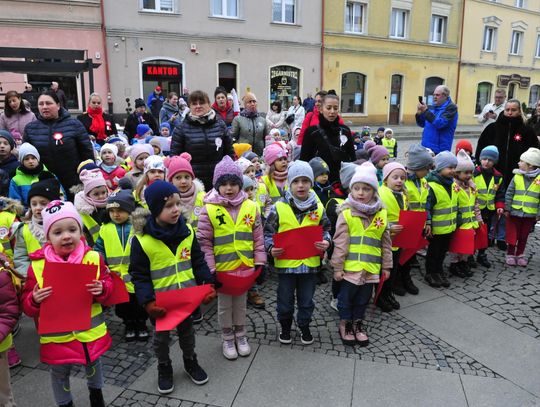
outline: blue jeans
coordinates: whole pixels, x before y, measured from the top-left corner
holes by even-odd
[[[313,298],[316,286],[316,273],[297,274],[283,273],[278,275],[277,304],[277,317],[279,321],[284,320],[293,319],[294,315],[294,311],[295,293],[298,310],[297,313],[297,325],[300,327],[309,326],[314,308]]]
[[[372,296],[374,284],[356,285],[346,280],[342,280],[339,294],[338,295],[338,309],[341,320],[360,320],[364,318],[366,309]]]

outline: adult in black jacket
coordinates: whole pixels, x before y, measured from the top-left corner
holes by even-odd
[[[211,107],[208,95],[202,91],[195,91],[190,93],[188,103],[190,111],[182,123],[174,129],[172,137],[171,154],[175,156],[187,151],[192,157],[191,164],[196,177],[202,181],[207,191],[211,190],[214,167],[226,154],[233,157],[232,140],[227,131],[226,124],[215,112]]]
[[[322,111],[319,115],[319,124],[308,128],[305,134],[300,154],[300,160],[308,161],[317,156],[321,158],[328,164],[330,172],[329,177],[329,183],[339,182],[340,178],[339,174],[342,162],[352,162],[356,160],[354,144],[350,129],[346,126],[339,123],[339,97],[334,94],[328,94],[323,98],[322,107]]]
[[[531,147],[539,148],[539,143],[533,129],[525,124],[522,114],[520,101],[513,99],[506,102],[503,114],[499,114],[497,120],[486,127],[479,138],[476,150],[476,158],[479,163],[479,155],[483,148],[489,145],[495,145],[499,151],[499,161],[494,167],[503,174],[505,187],[508,186],[513,176],[512,171],[517,168],[521,154]]]
[[[127,117],[124,129],[124,133],[128,138],[130,143],[136,134],[137,126],[144,123],[150,126],[154,134],[154,135],[158,135],[159,131],[157,123],[155,119],[151,113],[147,112],[145,103],[143,99],[135,99],[135,111]]]
[[[47,91],[38,97],[38,111],[37,120],[30,123],[25,127],[23,141],[31,144],[38,150],[43,164],[47,167],[49,171],[55,174],[66,191],[71,187],[79,183],[77,168],[80,162],[94,159],[94,151],[86,130],[80,121],[71,117],[67,110],[60,107],[60,102],[55,92]],[[73,197],[67,192],[71,200]]]
[[[538,100],[535,105],[531,116],[527,121],[527,125],[528,125],[533,128],[535,134],[539,140],[540,142],[540,100]]]
[[[102,99],[100,95],[96,93],[92,93],[89,98],[87,112],[77,117],[77,118],[84,126],[88,134],[94,136],[96,141],[99,145],[103,145],[108,136],[117,135],[117,130],[112,116],[103,112],[102,105]]]

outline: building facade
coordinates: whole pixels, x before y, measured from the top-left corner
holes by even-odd
[[[461,60],[458,101],[461,124],[472,124],[477,122],[478,115],[486,103],[493,102],[494,93],[497,88],[505,89],[509,98],[518,99],[529,107],[533,107],[540,95],[540,0],[467,0],[464,14],[462,55]]]
[[[279,99],[288,107],[294,95],[304,96],[319,89],[321,80],[320,59],[322,2],[302,0],[213,0],[190,2],[175,0],[139,0],[130,2],[116,1],[105,1],[104,5],[107,45],[109,53],[111,77],[115,78],[111,85],[115,111],[123,110],[117,106],[126,106],[126,98],[130,99],[131,107],[135,98],[146,98],[158,84],[165,94],[172,91],[182,94],[185,88],[192,90],[200,89],[208,92],[212,100],[215,87],[221,85],[229,91],[234,87],[240,96],[248,90],[257,94],[260,111],[267,111],[270,101]]]

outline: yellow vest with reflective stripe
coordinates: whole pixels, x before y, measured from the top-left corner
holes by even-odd
[[[262,182],[266,185],[268,192],[269,195],[272,201],[272,203],[276,203],[282,196],[274,180],[272,179],[267,175],[266,175],[262,177],[261,178]],[[286,184],[284,184],[283,190],[284,192],[288,189],[287,188]]]
[[[94,245],[99,235],[100,227],[100,226],[90,215],[81,213],[81,217],[83,222],[84,227],[88,230],[88,232],[92,238]]]
[[[107,329],[102,311],[100,303],[94,302],[91,308],[91,328],[84,331],[77,331],[56,333],[40,335],[40,344],[53,343],[64,343],[76,340],[86,343],[94,341],[106,335]],[[43,272],[45,263],[44,259],[32,261],[32,267],[39,287],[43,289]],[[100,257],[98,252],[92,251],[88,251],[83,258],[82,264],[98,265],[96,279],[99,279],[100,271]]]
[[[379,274],[381,269],[382,259],[382,237],[388,223],[386,209],[382,209],[376,213],[367,229],[364,226],[360,217],[353,216],[349,207],[342,212],[347,224],[350,238],[348,253],[347,257],[344,263],[344,272],[356,272],[365,271],[372,274]]]
[[[458,202],[456,189],[458,188],[454,182],[451,186],[451,196],[449,196],[447,190],[441,184],[434,182],[429,182],[430,187],[434,192],[437,201],[435,206],[432,209],[432,215],[431,222],[432,234],[437,235],[452,233],[456,229]]]
[[[322,204],[319,202],[317,206],[317,210],[306,213],[301,223],[299,223],[291,207],[287,203],[279,201],[275,205],[279,220],[278,233],[309,226],[316,226],[320,224],[324,211]],[[281,259],[275,258],[274,263],[276,268],[295,268],[299,267],[303,264],[312,268],[319,267],[321,263],[321,259],[320,256],[314,256],[304,259],[295,260],[291,259]]]
[[[174,253],[161,241],[147,234],[141,235],[135,235],[148,258],[150,262],[150,273],[152,280],[154,291],[161,292],[196,286],[197,284],[193,273],[191,259],[191,251],[195,235],[191,225],[186,225],[190,231],[190,235],[181,242]]]
[[[122,244],[114,223],[110,222],[102,225],[100,229],[99,235],[103,241],[106,255],[107,263],[110,271],[117,273],[123,280],[129,293],[134,293],[134,287],[131,281],[131,277],[128,272],[130,260],[131,244],[131,239],[133,236],[133,232],[131,231],[128,237],[128,241]]]
[[[5,253],[11,260],[13,257],[13,250],[10,243],[11,235],[10,231],[13,224],[16,218],[16,214],[10,212],[4,211],[0,213],[0,243],[2,247],[2,252]]]
[[[23,227],[22,234],[25,244],[27,252],[27,254],[33,253],[34,251],[39,250],[42,246],[38,239],[33,235],[29,228],[28,224],[24,224]]]
[[[258,182],[258,187],[256,193],[256,203],[259,205],[261,214],[264,216],[264,212],[265,208],[266,200],[268,196],[268,190],[266,185],[262,182]]]
[[[525,189],[525,184],[523,174],[515,174],[514,179],[515,190],[511,206],[514,209],[523,211],[525,214],[534,215],[538,214],[538,207],[540,203],[540,175],[533,180],[527,189]]]
[[[389,224],[394,224],[398,222],[401,209],[400,210],[399,204],[394,194],[390,188],[383,184],[379,189],[378,192],[382,201],[384,204],[387,211],[387,220]],[[407,210],[407,198],[404,194],[402,194],[404,207],[403,210]],[[400,248],[396,247],[392,247],[392,251],[396,251]]]
[[[199,191],[197,194],[194,205],[193,210],[190,217],[187,221],[192,227],[195,232],[197,231],[198,224],[198,220],[202,209],[204,205],[203,199],[205,195],[205,191]]]
[[[385,137],[382,140],[382,145],[388,150],[390,159],[391,158],[395,158],[395,151],[396,139],[393,138],[389,139]]]
[[[497,190],[502,186],[502,176],[499,180],[497,184],[495,184],[495,176],[493,175],[490,181],[489,186],[486,186],[485,180],[482,174],[480,174],[473,178],[476,185],[478,194],[477,198],[480,210],[487,208],[489,210],[495,210],[495,198]]]
[[[223,206],[211,204],[206,204],[208,215],[213,227],[214,233],[214,254],[217,272],[225,272],[235,270],[243,264],[249,267],[254,267],[254,253],[253,230],[256,218],[257,210],[257,204],[249,199],[243,202],[242,204],[235,223],[227,210]]]
[[[459,227],[461,229],[469,229],[478,228],[478,223],[475,216],[474,212],[474,208],[477,194],[476,190],[469,188],[469,195],[466,190],[461,187],[458,193],[458,210],[461,216],[461,223]]]
[[[407,179],[405,185],[408,195],[408,210],[421,212],[426,210],[426,204],[429,193],[429,183],[423,178],[419,180],[421,185],[419,190],[414,181]]]

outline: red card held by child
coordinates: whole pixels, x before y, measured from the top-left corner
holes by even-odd
[[[400,214],[398,224],[403,226],[403,230],[395,236],[392,241],[392,246],[409,249],[417,249],[418,241],[422,236],[422,234],[427,217],[427,212],[423,211],[420,212],[416,211],[400,211]]]
[[[262,267],[261,267],[253,273],[245,277],[241,277],[222,272],[217,272],[217,279],[222,285],[218,290],[218,292],[223,294],[235,296],[241,295],[250,289],[254,285],[255,281],[258,277],[262,271]]]
[[[477,230],[476,228],[475,241],[475,249],[477,250],[484,249],[488,247],[488,233],[487,226],[484,222]]]
[[[126,287],[125,283],[119,275],[112,271],[110,272],[113,282],[113,290],[111,294],[104,303],[104,305],[109,306],[115,305],[117,304],[129,302],[129,294]]]
[[[425,248],[429,243],[429,241],[422,236],[421,236],[415,248],[410,248],[402,249],[401,254],[400,252],[399,263],[400,265],[404,265],[408,261],[416,254],[418,250]]]
[[[323,231],[322,226],[317,225],[298,228],[279,233],[273,235],[274,247],[284,249],[284,254],[278,257],[280,259],[296,260],[305,259],[310,257],[322,255],[322,252],[315,247],[314,243],[323,241]]]
[[[475,234],[474,229],[456,229],[451,239],[449,249],[448,251],[452,253],[467,254],[474,255],[475,247]]]
[[[164,317],[156,319],[156,331],[160,332],[173,330],[191,314],[201,304],[203,300],[212,290],[212,286],[208,284],[203,285],[162,292],[156,292],[156,305],[166,309],[167,313]]]
[[[47,334],[86,330],[91,327],[91,309],[93,298],[86,285],[91,283],[97,278],[98,265],[45,262],[43,273],[43,287],[52,287],[52,294],[41,303],[38,327],[39,335]]]

